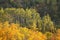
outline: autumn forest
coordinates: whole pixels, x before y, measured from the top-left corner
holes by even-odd
[[[0,0],[0,40],[60,40],[60,0]]]

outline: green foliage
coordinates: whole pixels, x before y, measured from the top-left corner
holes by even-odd
[[[54,24],[51,19],[49,15],[47,14],[48,15],[44,16],[42,22],[43,20],[43,25],[42,23],[43,29],[42,28],[43,32],[47,31],[48,30],[52,32],[54,31]]]
[[[0,21],[4,22],[5,21],[9,21],[10,23],[14,22],[12,23],[20,23],[22,27],[26,27],[31,29],[38,30],[43,32],[48,31],[53,31],[54,29],[54,24],[51,19],[49,15],[48,14],[41,19],[41,18],[38,12],[34,9],[28,9],[28,7],[25,11],[23,8],[16,8],[18,9],[14,8],[7,8],[5,9],[1,8],[0,13]]]
[[[35,8],[40,14],[42,18],[44,14],[45,16],[45,12],[49,13],[53,21],[57,24],[58,23],[60,25],[59,21],[60,19],[59,20],[60,15],[59,17],[60,13],[60,1],[58,0],[0,0],[0,9],[1,7],[6,8],[11,8],[9,7],[20,8],[21,7],[25,9],[28,8]],[[58,21],[59,22],[57,22],[57,21]]]
[[[46,32],[45,34],[47,38],[47,40],[51,40],[51,39],[53,35],[54,34],[50,32]]]
[[[36,27],[41,27],[41,22],[40,24],[41,20],[39,13],[37,13],[35,9],[28,9],[28,7],[25,11],[23,8],[16,8],[18,9],[14,8],[7,8],[3,10],[1,7],[0,13],[1,17],[0,16],[0,21],[4,20],[3,21],[3,22],[6,21],[17,23],[17,22],[21,23],[21,26],[25,26],[29,28],[31,28],[33,25],[33,29],[34,28],[36,24]]]

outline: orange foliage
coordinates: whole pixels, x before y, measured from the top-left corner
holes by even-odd
[[[60,40],[60,29],[58,29],[57,32],[56,36],[56,40]]]
[[[23,28],[21,27],[17,24],[11,23],[10,25],[8,21],[7,21],[3,23],[0,23],[0,40],[46,40],[46,36],[43,36],[45,35],[40,32],[36,31],[34,31],[25,27]]]

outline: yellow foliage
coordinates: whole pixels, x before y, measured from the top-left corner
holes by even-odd
[[[46,40],[46,36],[40,32],[29,29],[25,27],[23,28],[21,27],[17,24],[11,23],[10,25],[8,21],[7,21],[3,23],[0,23],[0,29],[1,27],[0,32],[0,40]]]

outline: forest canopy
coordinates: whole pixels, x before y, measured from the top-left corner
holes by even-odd
[[[60,25],[60,17],[59,19],[60,15],[60,0],[0,0],[0,8],[14,8],[12,7],[17,8],[25,8],[23,9],[29,8],[33,8],[37,10],[37,11],[41,16],[42,17],[48,13],[53,21],[54,21],[55,24]]]
[[[60,0],[0,0],[0,40],[60,40]]]

